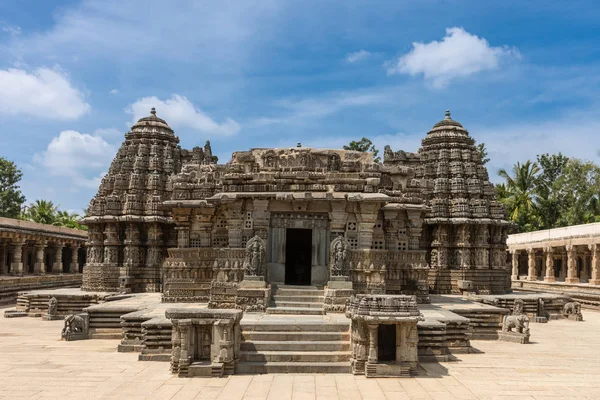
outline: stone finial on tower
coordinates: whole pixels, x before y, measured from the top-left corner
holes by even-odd
[[[449,109],[448,108],[445,112],[445,118],[443,119],[451,119],[451,114]]]
[[[298,148],[302,147],[302,146],[301,142],[298,142],[297,145]]]
[[[155,107],[152,107],[151,110],[151,114],[154,116],[156,116],[156,111]]]

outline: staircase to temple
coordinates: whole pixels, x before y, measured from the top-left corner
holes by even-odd
[[[242,340],[240,350],[240,360],[237,367],[237,373],[255,374],[268,373],[350,373],[350,344],[349,321],[342,316],[331,317],[326,316],[264,315],[254,320],[243,319],[241,325]]]
[[[323,302],[324,298],[324,290],[313,286],[273,285],[271,301],[267,310],[267,314],[281,314],[304,315],[325,315]]]

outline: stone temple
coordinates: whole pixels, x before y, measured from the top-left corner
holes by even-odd
[[[429,293],[448,294],[468,289],[484,294],[501,294],[510,290],[510,273],[506,260],[506,238],[511,228],[468,131],[450,116],[450,112],[427,133],[417,154],[385,148],[382,163],[375,162],[372,153],[345,150],[298,147],[286,148],[257,148],[233,153],[230,163],[218,164],[208,141],[204,148],[182,149],[171,127],[152,110],[150,116],[140,119],[129,131],[90,205],[84,222],[90,227],[82,289],[92,291],[162,292],[162,302],[209,302],[214,308],[266,309],[269,305],[264,293],[272,284],[307,285],[326,288],[325,310],[343,312],[348,298],[356,293],[416,295],[419,303],[429,302]]]
[[[471,340],[500,340],[523,344],[530,343],[530,323],[544,323],[556,318],[582,322],[581,304],[562,294],[511,292],[511,269],[506,238],[514,226],[507,221],[473,139],[460,123],[451,118],[450,112],[427,133],[418,152],[395,151],[386,145],[381,163],[370,152],[302,147],[253,149],[234,152],[230,162],[219,165],[208,140],[203,148],[182,149],[171,127],[152,110],[150,115],[132,125],[89,207],[84,222],[89,228],[81,290],[69,288],[18,293],[16,310],[4,312],[6,317],[39,316],[48,321],[64,318],[63,340],[119,339],[118,352],[139,352],[139,360],[169,362],[171,373],[184,377],[200,376],[217,377],[239,373],[349,373],[371,377],[408,377],[419,374],[419,362],[457,361],[456,354],[472,353]]]

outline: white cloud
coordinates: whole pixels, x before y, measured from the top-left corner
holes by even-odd
[[[517,49],[505,47],[491,47],[485,39],[469,33],[459,27],[446,28],[446,36],[440,41],[433,41],[429,43],[414,42],[412,50],[395,61],[387,64],[388,74],[408,74],[412,76],[423,74],[424,79],[435,88],[443,88],[451,81],[456,78],[469,76],[482,71],[496,69],[503,58],[520,57]]]
[[[301,99],[285,99],[278,101],[277,105],[284,109],[284,115],[280,117],[265,117],[254,119],[253,124],[260,126],[276,124],[282,124],[298,122],[313,118],[320,118],[328,116],[349,108],[359,108],[383,103],[389,100],[392,90],[367,89],[369,90],[360,90],[328,93],[325,95],[317,97],[309,97]]]
[[[346,58],[346,62],[353,63],[358,62],[366,59],[373,55],[372,54],[372,53],[363,49],[360,50],[356,52],[350,53],[349,53]]]
[[[231,118],[227,118],[224,122],[219,124],[203,111],[192,104],[186,97],[175,94],[169,99],[161,100],[155,96],[140,98],[134,103],[127,107],[126,112],[132,114],[134,122],[143,117],[148,116],[151,108],[155,106],[158,116],[163,119],[171,126],[175,128],[180,127],[186,127],[206,133],[210,133],[228,136],[236,134],[240,129],[240,125]]]
[[[95,136],[100,136],[106,138],[113,138],[118,137],[123,135],[123,132],[115,128],[97,128],[99,129],[95,129],[92,135]]]
[[[119,94],[119,90],[115,89],[111,89],[113,90],[110,90],[109,94],[114,95]]]
[[[19,26],[15,25],[5,25],[1,28],[2,32],[3,32],[7,33],[9,36],[14,37],[19,36],[21,33],[21,29]]]
[[[86,101],[82,92],[72,86],[67,76],[60,71],[46,68],[40,68],[31,72],[15,68],[10,68],[5,70],[0,70],[0,114],[27,116],[59,120],[75,120],[90,111],[91,107]]]
[[[102,175],[98,175],[99,172],[107,169],[116,151],[116,146],[110,144],[99,136],[82,133],[72,130],[67,130],[62,132],[49,143],[45,151],[34,155],[34,161],[43,167],[52,175],[70,177],[76,185],[91,188],[97,188]],[[93,178],[87,178],[90,174]]]

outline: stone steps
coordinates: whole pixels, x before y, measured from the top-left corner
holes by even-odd
[[[297,363],[308,362],[319,363],[342,362],[349,362],[350,358],[350,352],[346,351],[326,351],[322,352],[316,351],[305,352],[289,351],[263,351],[259,353],[255,352],[240,351],[240,361],[245,362],[293,362]]]
[[[273,288],[271,302],[267,310],[268,314],[304,315],[325,315],[323,302],[324,296],[324,291],[314,286],[280,285],[275,285]]]
[[[242,339],[246,341],[324,341],[346,341],[350,340],[349,333],[345,332],[278,332],[256,331],[242,332]]]
[[[265,311],[269,314],[276,314],[299,315],[325,315],[323,308],[313,308],[291,307],[270,307]]]
[[[325,323],[320,322],[318,323],[312,322],[292,323],[278,322],[256,323],[246,323],[243,319],[241,324],[242,332],[242,336],[250,332],[278,332],[282,333],[295,332],[305,332],[309,333],[328,332],[335,332],[348,333],[349,331],[350,323]]]
[[[323,308],[323,303],[316,302],[310,301],[289,301],[275,300],[271,302],[270,307],[294,308]]]
[[[241,341],[241,351],[255,351],[259,352],[264,351],[349,351],[350,347],[350,341],[299,341],[291,342],[279,340],[273,341]]]
[[[242,374],[285,373],[351,373],[351,368],[349,362],[264,362],[242,362],[238,364],[236,372]]]

